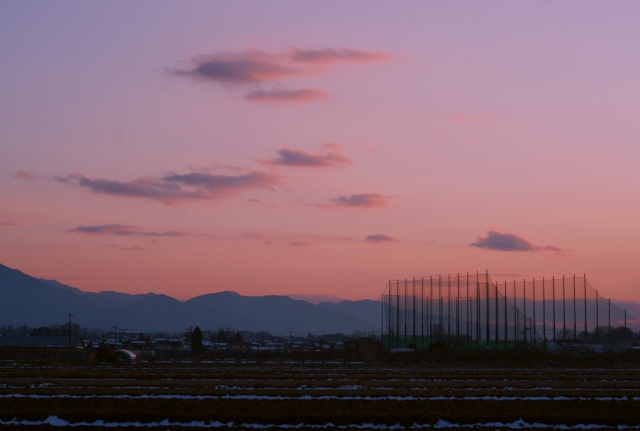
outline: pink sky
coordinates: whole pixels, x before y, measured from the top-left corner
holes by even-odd
[[[336,3],[148,2],[3,2],[0,8],[0,172],[0,263],[36,276],[53,278],[88,291],[158,292],[181,299],[229,289],[248,295],[280,294],[331,295],[352,299],[378,297],[388,280],[489,269],[509,279],[584,274],[604,296],[640,301],[640,189],[640,122],[640,58],[637,54],[639,4],[632,2],[340,2]]]

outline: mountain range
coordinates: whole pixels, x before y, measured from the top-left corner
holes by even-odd
[[[9,325],[20,326],[24,324],[33,327],[46,326],[64,322],[68,313],[74,314],[73,321],[82,327],[108,329],[116,325],[123,330],[138,332],[167,332],[182,331],[191,326],[198,326],[203,330],[227,327],[237,330],[264,331],[282,335],[291,333],[301,335],[339,332],[349,334],[355,331],[371,332],[380,328],[380,303],[370,300],[313,303],[284,296],[273,295],[263,296],[245,296],[229,291],[201,295],[183,302],[164,294],[130,294],[112,291],[88,292],[55,281],[36,278],[0,264],[0,326]]]

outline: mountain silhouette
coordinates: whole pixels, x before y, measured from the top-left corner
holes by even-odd
[[[214,330],[224,326],[237,330],[264,331],[282,335],[292,333],[301,335],[339,332],[349,334],[357,331],[370,332],[379,328],[380,304],[374,301],[343,301],[339,303],[321,303],[317,305],[285,296],[246,296],[233,292],[221,292],[202,295],[183,302],[166,295],[152,293],[135,295],[112,291],[107,291],[96,293],[83,291],[56,281],[36,278],[0,264],[0,326],[9,325],[20,326],[24,324],[33,327],[47,326],[65,321],[67,313],[74,313],[74,322],[85,328],[95,328],[108,329],[116,325],[124,331],[141,332],[167,332],[182,331],[191,326]]]

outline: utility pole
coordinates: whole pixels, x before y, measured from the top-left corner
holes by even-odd
[[[117,330],[118,326],[114,326],[114,332],[115,344],[115,348],[117,351],[118,343],[117,334]]]
[[[68,335],[68,351],[69,359],[71,356],[71,329],[72,317],[75,315],[73,314],[67,314],[68,318],[69,318]]]

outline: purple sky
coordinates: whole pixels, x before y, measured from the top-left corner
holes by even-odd
[[[603,295],[640,301],[640,198],[640,121],[640,57],[638,53],[640,4],[633,2],[546,1],[532,2],[191,2],[143,1],[133,2],[0,2],[0,262],[37,276],[54,278],[86,290],[153,291],[183,298],[227,289],[249,294],[333,295],[348,298],[376,298],[387,280],[480,270],[529,277],[586,274]]]

